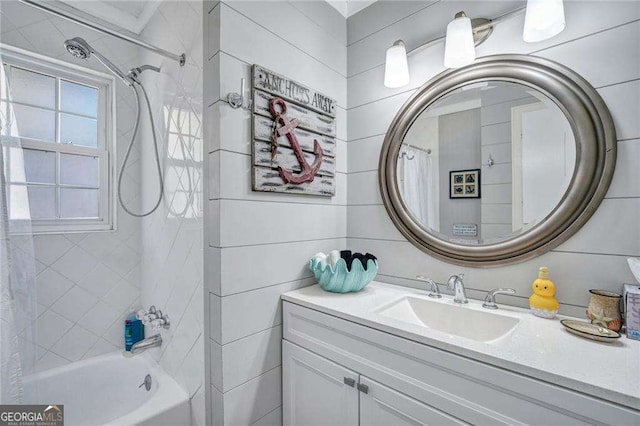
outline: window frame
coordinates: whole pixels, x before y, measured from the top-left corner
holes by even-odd
[[[48,111],[56,111],[56,141],[48,142],[19,136],[21,148],[32,149],[56,153],[55,167],[56,181],[53,186],[56,190],[56,207],[59,216],[61,205],[60,188],[83,188],[83,185],[61,185],[60,180],[60,154],[74,154],[89,155],[98,158],[99,177],[98,182],[98,218],[85,218],[30,219],[33,234],[52,234],[86,232],[116,231],[116,207],[115,190],[116,174],[115,165],[117,156],[116,147],[116,81],[114,76],[21,49],[16,48],[0,43],[0,66],[13,66],[55,78],[56,82],[56,102],[55,109],[36,107]],[[66,113],[60,109],[60,79],[98,89],[97,138],[97,148],[58,142],[60,127],[59,114]],[[49,184],[19,183],[7,182],[11,185],[53,187]],[[16,105],[34,106],[16,101]],[[74,115],[84,117],[80,113]]]

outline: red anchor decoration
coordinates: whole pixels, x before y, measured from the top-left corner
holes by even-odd
[[[298,119],[289,120],[286,116],[287,108],[285,101],[283,99],[276,97],[269,102],[269,110],[274,119],[276,126],[281,123],[281,127],[274,129],[274,135],[273,139],[274,143],[273,149],[277,150],[277,138],[286,135],[288,139],[302,170],[300,174],[294,175],[293,171],[284,169],[282,166],[278,166],[279,174],[285,183],[300,184],[313,181],[322,163],[323,155],[323,151],[318,141],[314,139],[314,152],[316,159],[312,165],[308,164],[294,132],[299,123]],[[281,107],[278,113],[276,106]]]

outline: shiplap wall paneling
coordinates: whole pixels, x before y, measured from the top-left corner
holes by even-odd
[[[346,247],[347,223],[346,217],[347,201],[346,20],[325,2],[253,2],[221,2],[211,11],[209,19],[209,47],[211,74],[219,74],[219,82],[210,91],[207,112],[210,134],[208,140],[209,189],[207,255],[211,273],[207,278],[209,309],[209,385],[213,425],[281,425],[280,346],[281,326],[280,293],[315,283],[306,265],[307,260],[317,252]],[[326,197],[252,191],[252,175],[254,148],[253,128],[258,129],[255,140],[262,149],[270,144],[272,116],[265,107],[272,94],[266,93],[257,104],[262,114],[253,114],[254,109],[232,109],[224,100],[228,93],[236,91],[241,78],[251,79],[253,64],[258,64],[316,90],[335,100],[335,126],[314,133],[301,124],[295,132],[308,154],[313,151],[313,140],[317,139],[328,154],[323,167],[335,180],[335,197]],[[279,138],[281,154],[287,149],[287,138]],[[264,161],[264,153],[259,150],[256,157]]]

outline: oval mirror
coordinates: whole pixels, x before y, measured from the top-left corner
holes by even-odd
[[[396,226],[412,243],[428,253],[451,263],[472,266],[504,265],[537,256],[560,244],[577,231],[590,217],[603,199],[612,177],[616,158],[615,129],[608,109],[593,87],[570,69],[545,59],[521,55],[500,55],[482,58],[464,68],[446,71],[430,80],[408,100],[394,119],[386,136],[381,153],[379,173],[382,196],[387,210]]]

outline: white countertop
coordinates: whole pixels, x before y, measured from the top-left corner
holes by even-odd
[[[480,342],[448,334],[429,328],[399,321],[376,313],[382,307],[409,295],[417,297],[427,297],[426,291],[380,283],[374,281],[359,293],[339,294],[326,292],[316,285],[285,293],[281,299],[382,331],[549,382],[636,409],[640,409],[640,342],[623,337],[612,343],[601,343],[579,337],[567,332],[559,321],[563,316],[550,320],[534,316],[528,310],[499,304],[498,314],[517,317],[521,320],[515,329],[502,338],[488,342]],[[460,309],[482,309],[481,302],[470,299],[468,305],[460,306]],[[442,303],[452,303],[451,297],[443,294]]]

